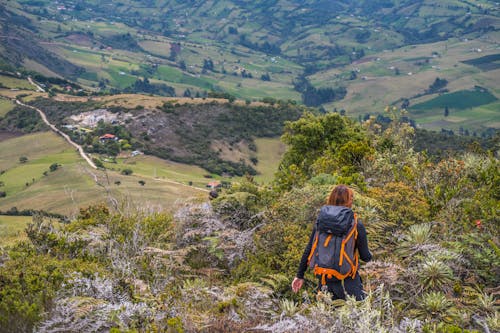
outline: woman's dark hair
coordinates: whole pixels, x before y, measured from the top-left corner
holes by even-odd
[[[329,205],[338,206],[343,206],[350,207],[352,206],[353,196],[353,191],[345,185],[337,185],[332,191],[329,196],[327,200],[327,204]]]

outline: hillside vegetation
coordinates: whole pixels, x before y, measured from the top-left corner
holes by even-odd
[[[86,331],[192,332],[199,331],[237,332],[251,330],[270,332],[354,331],[364,332],[491,332],[500,330],[498,314],[498,281],[500,262],[498,216],[500,193],[500,164],[491,154],[469,153],[435,162],[413,149],[414,129],[401,120],[399,111],[391,109],[387,115],[394,121],[384,129],[372,118],[361,125],[337,114],[318,116],[309,113],[285,126],[283,141],[288,145],[273,187],[260,187],[249,178],[224,191],[214,201],[193,200],[186,202],[174,213],[148,213],[143,210],[116,210],[99,205],[81,209],[76,218],[65,224],[58,224],[48,218],[36,217],[26,229],[27,239],[1,251],[0,282],[0,325],[4,330],[21,332]],[[368,297],[362,302],[333,300],[327,295],[316,293],[315,279],[308,274],[305,291],[298,295],[291,293],[290,286],[318,210],[333,186],[341,182],[355,189],[354,209],[365,223],[374,260],[360,267]]]
[[[444,91],[426,91],[437,77],[448,81],[444,92],[461,93],[479,86],[498,99],[498,51],[499,7],[492,1],[399,1],[248,1],[217,0],[213,1],[88,1],[84,3],[42,1],[11,1],[3,3],[0,20],[2,43],[0,47],[0,68],[12,74],[32,75],[53,94],[68,93],[79,95],[135,92],[168,96],[205,97],[212,91],[228,93],[234,97],[247,100],[270,98],[299,101],[306,105],[347,112],[352,118],[378,113],[387,105],[401,106],[407,100],[413,107],[437,96]],[[498,115],[488,111],[499,107],[476,92],[479,102],[463,111],[452,109],[458,113],[454,119],[443,119],[443,110],[437,108],[410,115],[422,127],[438,131],[442,128],[456,132],[461,128],[483,135],[498,127]],[[482,122],[474,121],[477,115]]]
[[[277,137],[282,134],[283,122],[297,119],[306,108],[287,102],[281,102],[274,105],[267,104],[246,106],[227,102],[206,102],[181,104],[174,100],[168,101],[155,107],[145,107],[141,105],[134,108],[111,105],[99,101],[81,102],[55,102],[50,99],[40,99],[30,103],[44,110],[49,118],[57,124],[70,124],[90,127],[85,134],[78,130],[66,130],[75,141],[85,146],[87,151],[115,156],[125,148],[123,142],[119,144],[115,142],[101,143],[98,138],[106,133],[110,133],[128,142],[128,149],[137,149],[168,160],[200,166],[212,173],[241,176],[246,173],[256,175],[255,167],[258,163],[257,148],[253,138],[266,137]],[[95,121],[93,125],[86,124],[88,119],[103,118],[105,113],[108,117],[99,123]],[[15,122],[11,118],[17,117],[19,111],[5,116],[4,122]],[[86,115],[84,120],[77,121],[73,116]]]

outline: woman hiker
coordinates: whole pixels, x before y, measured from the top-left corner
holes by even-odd
[[[338,185],[333,189],[328,198],[326,205],[321,208],[308,243],[305,249],[295,278],[292,283],[292,289],[296,294],[304,284],[304,274],[308,266],[314,269],[314,273],[319,279],[319,290],[331,292],[334,299],[346,299],[346,294],[353,296],[359,301],[365,298],[361,279],[357,270],[358,266],[358,257],[365,262],[371,261],[372,256],[368,247],[366,230],[361,221],[357,220],[356,214],[352,212],[353,190],[344,185]]]

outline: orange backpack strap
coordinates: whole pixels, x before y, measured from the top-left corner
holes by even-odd
[[[319,233],[320,232],[316,231],[315,239],[312,246],[310,253],[308,257],[307,263],[309,264],[310,261],[313,256],[317,246],[319,239]]]

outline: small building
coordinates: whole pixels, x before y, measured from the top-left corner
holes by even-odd
[[[206,187],[208,188],[215,189],[219,188],[223,185],[218,181],[212,181],[208,183],[207,183]]]
[[[107,133],[99,137],[99,140],[102,142],[113,141],[117,141],[118,139],[118,137],[112,134]]]
[[[143,153],[137,150],[135,150],[131,152],[131,156],[134,157],[142,154]]]

